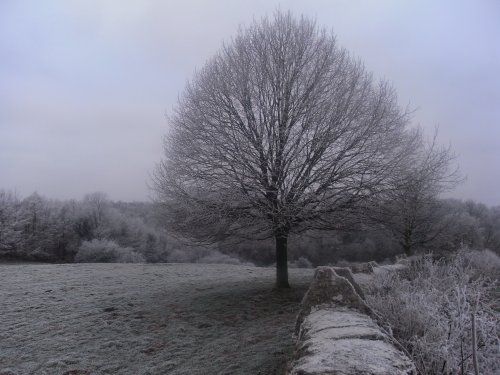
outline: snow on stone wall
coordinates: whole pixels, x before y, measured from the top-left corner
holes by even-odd
[[[361,290],[354,280],[349,269],[336,269],[329,267],[318,267],[311,285],[302,302],[301,311],[297,319],[296,334],[296,348],[293,361],[289,364],[288,375],[409,375],[416,374],[415,366],[398,346],[396,342],[377,325],[373,314],[360,295]]]

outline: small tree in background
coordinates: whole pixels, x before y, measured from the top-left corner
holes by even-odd
[[[20,218],[19,211],[20,201],[14,193],[0,189],[0,256],[14,256],[18,247],[22,240],[22,230],[26,223],[25,221]]]
[[[219,51],[188,84],[170,121],[170,131],[164,142],[165,156],[154,171],[153,184],[158,200],[166,206],[169,217],[169,226],[177,232],[201,241],[216,241],[229,236],[252,238],[274,238],[276,246],[277,287],[288,287],[287,256],[287,242],[290,234],[310,230],[330,230],[344,227],[353,221],[363,203],[372,200],[385,190],[392,174],[399,168],[414,140],[407,131],[408,113],[398,106],[394,90],[385,82],[375,82],[360,62],[338,46],[333,35],[317,28],[313,21],[277,12],[271,20],[264,19],[243,30]]]
[[[438,238],[450,223],[454,221],[454,215],[448,215],[447,220],[443,217],[448,213],[443,206],[444,201],[438,200],[441,194],[454,188],[461,180],[458,169],[454,166],[455,156],[450,148],[442,147],[437,144],[437,131],[429,144],[425,144],[421,133],[418,129],[414,134],[413,150],[409,151],[404,163],[400,164],[400,170],[390,178],[388,188],[384,193],[372,216],[376,222],[380,223],[392,233],[407,255],[412,255],[415,249],[424,247]]]

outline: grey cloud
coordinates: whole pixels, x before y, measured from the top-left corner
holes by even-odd
[[[147,199],[149,192],[146,187],[147,173],[161,157],[161,138],[167,129],[164,113],[171,111],[186,81],[222,44],[236,34],[238,26],[271,13],[278,7],[317,18],[318,24],[334,31],[340,44],[362,59],[374,74],[393,83],[403,104],[418,108],[412,120],[430,131],[439,124],[441,142],[455,146],[463,172],[470,177],[453,195],[465,199],[470,198],[500,206],[500,159],[500,28],[498,3],[492,0],[478,2],[460,1],[325,1],[182,1],[40,1],[1,2],[0,13],[0,187],[14,189],[25,195],[35,190],[50,197],[77,198],[90,191],[105,190],[112,199],[134,200]]]

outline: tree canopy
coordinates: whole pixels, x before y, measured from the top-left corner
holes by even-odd
[[[152,180],[158,200],[168,207],[171,229],[200,240],[215,241],[230,235],[258,238],[274,237],[276,241],[277,286],[287,286],[287,239],[290,233],[314,230],[342,228],[356,217],[357,211],[389,186],[390,178],[400,166],[415,142],[414,132],[409,129],[408,111],[399,107],[394,89],[386,82],[376,81],[359,60],[339,46],[334,35],[317,27],[314,21],[303,17],[295,18],[289,13],[276,12],[273,17],[254,22],[250,27],[241,29],[235,38],[224,45],[188,83],[169,122],[170,128],[164,143],[164,158],[157,166]]]

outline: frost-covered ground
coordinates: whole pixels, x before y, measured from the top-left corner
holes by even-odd
[[[167,264],[151,265],[135,264],[74,264],[70,265],[0,265],[0,374],[32,374],[41,375],[84,374],[240,374],[265,375],[279,373],[286,360],[290,359],[293,348],[292,334],[299,303],[312,278],[313,270],[290,269],[290,280],[295,289],[284,291],[273,290],[274,269],[226,265]]]

